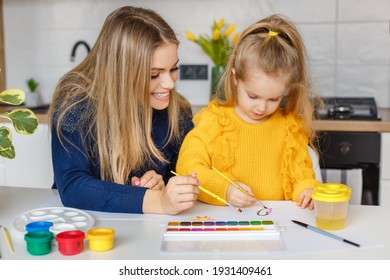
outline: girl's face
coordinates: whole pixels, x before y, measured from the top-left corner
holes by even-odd
[[[176,81],[178,77],[178,69],[177,65],[179,60],[178,57],[178,47],[175,43],[167,42],[162,45],[156,49],[152,57],[152,61],[151,70],[152,73],[150,85],[150,101],[151,107],[157,110],[162,110],[168,107],[169,103],[169,98],[170,92],[174,87]]]
[[[259,69],[252,72],[246,81],[237,80],[235,82],[237,89],[237,99],[234,107],[237,114],[244,120],[250,123],[259,123],[268,119],[279,107],[284,93],[285,93],[287,84],[287,77],[284,75],[269,75]]]

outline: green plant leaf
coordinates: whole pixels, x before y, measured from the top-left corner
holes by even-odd
[[[14,127],[17,133],[24,134],[30,134],[34,133],[38,126],[38,121],[36,116],[32,111],[28,109],[23,108],[21,109],[16,109],[10,112],[7,112],[0,115],[0,117],[4,117],[7,118],[12,121]]]
[[[11,145],[11,147],[6,150],[2,151],[0,151],[0,156],[5,157],[3,158],[14,159],[15,157],[15,150],[13,145]]]
[[[40,83],[38,83],[32,78],[28,80],[27,81],[27,85],[31,93],[35,92],[39,84]]]
[[[4,151],[8,149],[12,146],[12,135],[11,131],[8,127],[4,126],[0,127],[0,151]]]
[[[3,91],[0,94],[0,102],[13,105],[19,105],[23,102],[25,98],[25,92],[19,89],[8,89]]]

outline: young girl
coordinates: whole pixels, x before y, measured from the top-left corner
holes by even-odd
[[[178,76],[178,41],[173,30],[158,14],[151,10],[132,7],[122,7],[111,13],[106,20],[94,46],[84,61],[62,77],[56,88],[50,110],[52,133],[52,159],[54,171],[54,188],[58,188],[61,199],[65,206],[97,211],[143,213],[156,213],[175,214],[194,205],[198,194],[198,180],[193,176],[182,176],[171,178],[170,170],[174,169],[179,148],[186,133],[193,127],[191,109],[188,103],[175,90],[174,86]]]
[[[178,174],[189,174],[194,171],[205,188],[224,198],[230,203],[239,207],[246,207],[260,200],[289,200],[296,201],[299,207],[313,209],[314,205],[311,199],[312,188],[321,182],[316,180],[307,146],[314,140],[314,132],[311,126],[313,111],[311,87],[307,70],[304,46],[300,34],[290,21],[280,15],[273,15],[256,23],[244,30],[236,44],[227,64],[226,70],[219,85],[217,100],[212,101],[194,117],[195,128],[187,135],[180,150],[177,168]],[[212,204],[222,204],[206,194],[201,193],[197,199]],[[245,190],[244,192],[219,175],[213,167]]]

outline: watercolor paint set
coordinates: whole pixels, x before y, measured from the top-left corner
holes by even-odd
[[[280,228],[273,220],[231,220],[223,221],[219,220],[213,221],[172,221],[168,222],[164,235],[165,237],[186,238],[206,238],[215,237],[219,238],[222,237],[231,238],[235,237],[240,238],[251,236],[258,238],[267,236],[276,237],[280,235]]]
[[[193,253],[238,252],[251,252],[255,253],[284,250],[284,245],[281,237],[282,227],[272,220],[259,220],[203,220],[170,221],[166,223],[161,248],[161,253]]]

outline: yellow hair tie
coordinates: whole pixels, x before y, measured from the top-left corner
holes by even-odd
[[[274,37],[272,36],[276,36],[280,33],[278,32],[277,32],[269,30],[268,34],[270,35],[268,36]]]

